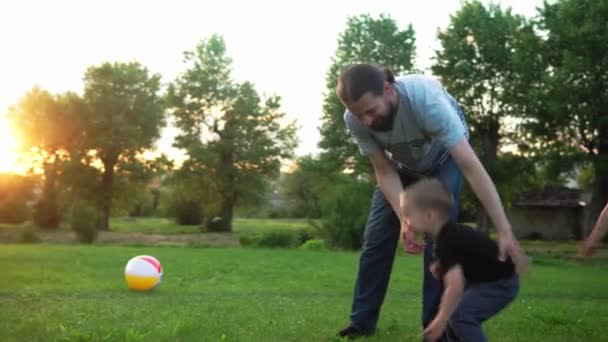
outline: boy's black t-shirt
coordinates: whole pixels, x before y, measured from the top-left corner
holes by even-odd
[[[442,228],[437,237],[435,244],[435,255],[439,261],[442,272],[446,272],[456,264],[460,264],[467,282],[471,284],[474,283],[494,281],[511,277],[515,271],[514,263],[508,257],[505,262],[498,260],[498,247],[497,243],[486,236],[469,227],[452,223],[448,223]]]

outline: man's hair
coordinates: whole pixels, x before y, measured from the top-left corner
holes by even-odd
[[[347,67],[339,78],[336,91],[342,102],[347,103],[357,102],[363,95],[369,92],[376,96],[383,95],[384,82],[394,83],[395,79],[393,73],[387,68],[382,68],[378,66],[370,64],[354,64]]]
[[[407,187],[402,191],[401,196],[406,197],[417,209],[429,209],[437,211],[443,218],[449,218],[454,205],[454,201],[452,196],[446,185],[436,178],[425,178]]]

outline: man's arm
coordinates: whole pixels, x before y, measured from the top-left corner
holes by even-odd
[[[525,271],[527,268],[527,259],[514,237],[496,189],[492,181],[470,145],[466,139],[462,138],[459,142],[449,149],[450,153],[485,209],[497,229],[499,242],[500,253],[499,257],[503,261],[508,255],[516,265],[519,271]]]
[[[591,256],[593,253],[595,245],[604,237],[608,230],[608,203],[607,203],[596,222],[592,231],[592,232],[583,244],[581,254],[584,256]]]
[[[434,341],[442,335],[447,326],[447,323],[455,310],[461,299],[464,291],[465,281],[462,268],[459,264],[457,264],[450,268],[443,277],[444,285],[444,290],[437,314],[434,319],[425,330],[424,334],[429,341]]]
[[[390,161],[383,152],[375,152],[370,155],[370,160],[374,169],[375,176],[379,187],[384,196],[391,206],[396,214],[400,219],[400,201],[399,196],[403,186],[395,166]],[[404,230],[403,222],[401,222],[401,232],[400,236],[404,245],[405,250],[410,253],[421,253],[422,247],[416,243],[413,234]]]
[[[370,160],[374,169],[374,171],[378,186],[396,214],[398,215],[400,206],[399,195],[402,188],[401,180],[395,167],[386,156],[383,152],[377,152],[370,155]]]

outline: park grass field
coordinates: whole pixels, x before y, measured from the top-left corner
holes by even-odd
[[[338,341],[334,333],[347,322],[358,258],[357,252],[312,251],[277,249],[164,247],[86,246],[0,244],[0,341]],[[484,326],[491,341],[599,341],[608,339],[608,263],[603,258],[582,264],[570,257],[534,255],[531,272],[523,277],[521,295],[510,307]],[[377,335],[368,341],[421,341],[419,323],[421,280],[421,257],[398,254],[389,290],[382,313]],[[152,254],[162,262],[165,276],[161,286],[150,293],[137,293],[127,290],[122,271],[129,258],[140,254]]]

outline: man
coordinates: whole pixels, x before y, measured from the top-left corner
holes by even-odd
[[[513,235],[494,185],[468,142],[468,130],[463,113],[458,104],[435,79],[421,75],[410,75],[396,79],[390,71],[370,64],[357,64],[349,67],[340,77],[337,87],[337,94],[347,109],[344,115],[345,124],[363,154],[369,156],[377,181],[365,232],[364,241],[354,293],[349,326],[338,332],[340,336],[356,337],[374,334],[381,306],[386,293],[398,240],[402,235],[407,252],[420,252],[421,246],[414,242],[412,232],[401,231],[397,214],[399,209],[399,194],[403,187],[425,176],[436,177],[447,186],[456,201],[449,220],[456,221],[458,213],[458,202],[463,174],[487,211],[498,232],[499,258],[503,260],[510,255],[516,265],[524,265],[523,253]],[[436,314],[442,291],[441,283],[428,271],[432,256],[432,244],[428,243],[424,249],[424,262],[422,323],[425,328]]]

